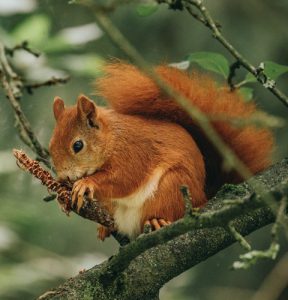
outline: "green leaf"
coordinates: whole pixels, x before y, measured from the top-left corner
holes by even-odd
[[[238,90],[238,91],[240,94],[247,102],[252,100],[253,96],[253,88],[245,87],[243,87]]]
[[[226,58],[222,55],[218,53],[210,52],[196,52],[189,55],[188,58],[189,61],[197,64],[203,68],[221,75],[225,78],[227,78],[229,74],[229,64]]]
[[[264,62],[264,73],[271,79],[276,81],[280,76],[288,72],[288,66],[282,65],[276,63],[271,61],[266,61],[268,62]]]
[[[270,61],[266,61],[265,63],[264,61],[264,73],[271,79],[275,81],[282,75],[288,72],[288,66],[278,64],[274,62]],[[254,75],[250,74],[252,73],[247,73],[246,77],[245,78],[246,83],[258,82]]]
[[[143,17],[149,16],[156,12],[157,11],[159,6],[156,2],[152,1],[151,3],[149,0],[149,2],[138,5],[136,10],[137,10],[138,15],[142,16]]]
[[[247,74],[244,80],[246,84],[247,83],[252,83],[257,82],[257,80],[255,76],[250,73],[247,73]]]
[[[43,44],[47,43],[47,38],[48,38],[51,25],[50,19],[45,15],[34,15],[24,20],[21,24],[17,26],[15,30],[13,31],[12,36],[16,43],[22,42],[23,40],[27,40],[31,45],[36,47],[38,48],[42,48]]]

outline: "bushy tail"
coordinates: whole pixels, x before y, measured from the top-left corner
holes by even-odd
[[[96,84],[97,93],[103,96],[116,111],[124,114],[135,115],[142,115],[152,118],[168,120],[180,124],[190,132],[198,144],[205,158],[207,169],[209,169],[208,180],[212,182],[218,176],[221,169],[221,160],[202,133],[185,111],[181,108],[172,100],[167,98],[150,78],[137,69],[134,65],[119,62],[107,65],[106,70],[106,75],[98,80]],[[256,112],[256,106],[252,103],[245,103],[236,92],[230,92],[227,87],[218,88],[213,80],[207,76],[194,73],[190,76],[186,73],[177,69],[166,66],[160,66],[155,68],[156,72],[169,84],[175,89],[189,99],[193,105],[197,106],[201,111],[208,115],[221,115],[238,118],[246,118]],[[264,169],[269,166],[273,144],[273,137],[269,130],[250,125],[245,127],[234,127],[227,121],[214,121],[213,125],[216,130],[222,137],[226,144],[232,148],[235,153],[250,170],[255,173]]]

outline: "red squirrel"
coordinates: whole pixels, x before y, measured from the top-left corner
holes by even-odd
[[[65,107],[63,100],[56,96],[53,108],[56,124],[50,143],[50,152],[59,180],[69,180],[73,182],[72,201],[79,211],[83,205],[84,194],[90,199],[96,198],[106,207],[113,216],[118,231],[134,240],[143,230],[144,224],[150,224],[154,231],[184,216],[184,204],[180,190],[181,184],[189,187],[193,207],[202,207],[209,197],[225,182],[237,182],[242,179],[235,172],[225,173],[222,167],[222,160],[220,156],[191,118],[176,102],[165,95],[152,80],[133,65],[119,62],[109,64],[105,70],[105,75],[96,81],[97,93],[106,99],[110,107],[106,108],[97,106],[86,96],[80,95],[75,106]],[[207,115],[223,114],[232,118],[247,118],[257,111],[254,103],[245,103],[238,93],[229,91],[228,87],[218,87],[214,80],[205,75],[194,73],[190,75],[175,68],[160,65],[154,69],[164,81],[187,98],[194,105]],[[213,120],[212,125],[225,142],[249,169],[254,174],[269,166],[273,147],[273,137],[269,130],[250,125],[245,127],[234,127],[227,120],[217,121]],[[102,228],[99,238],[103,238],[110,233]]]

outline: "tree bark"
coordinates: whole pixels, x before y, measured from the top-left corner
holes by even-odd
[[[159,289],[167,282],[178,275],[202,261],[203,261],[234,243],[235,239],[225,225],[228,221],[223,219],[223,227],[219,226],[193,230],[178,236],[166,242],[163,238],[164,230],[154,233],[161,240],[159,245],[155,246],[150,245],[148,249],[129,261],[129,250],[137,249],[137,244],[149,236],[140,237],[135,241],[119,249],[119,253],[112,258],[69,280],[54,290],[45,293],[38,299],[97,299],[101,300],[114,299],[124,300],[133,299],[159,299]],[[259,205],[254,206],[249,205],[236,217],[232,217],[233,225],[241,235],[246,235],[272,222],[276,218],[271,210],[263,201]],[[267,193],[272,191],[275,201],[288,194],[288,158],[260,174],[255,176],[263,185]],[[237,185],[225,185],[205,208],[204,212],[213,212],[223,209],[226,200],[241,201],[248,198],[253,201],[254,194],[247,182]],[[118,270],[113,277],[106,276],[107,270],[111,272],[115,266],[115,261],[122,261],[128,260],[127,267]],[[165,231],[173,231],[173,225]],[[184,222],[180,219],[179,223]]]

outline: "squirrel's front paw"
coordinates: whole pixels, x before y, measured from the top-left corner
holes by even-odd
[[[98,228],[98,238],[102,241],[103,241],[108,237],[109,237],[111,233],[111,229],[107,228],[106,226],[100,225]]]
[[[84,203],[84,197],[85,195],[87,199],[91,200],[94,198],[95,188],[95,183],[89,178],[84,178],[75,182],[72,189],[72,207],[76,206],[78,214]]]

